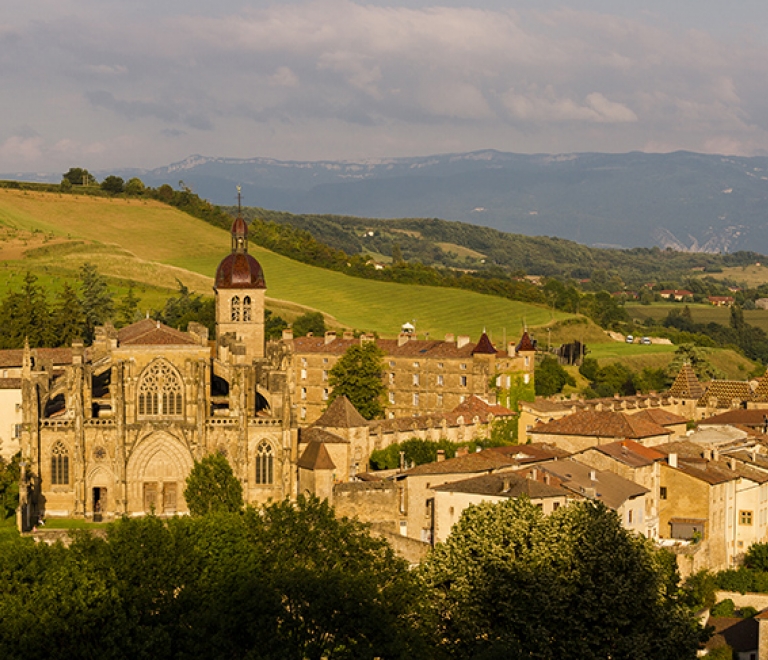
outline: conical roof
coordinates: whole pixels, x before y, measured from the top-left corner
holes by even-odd
[[[693,369],[690,364],[685,363],[681,368],[669,392],[669,394],[678,398],[693,399],[699,399],[703,394],[705,390],[699,381]]]
[[[314,422],[313,426],[317,427],[338,428],[354,428],[366,426],[368,422],[356,409],[346,396],[339,396],[333,400],[326,411],[322,414],[320,418]]]
[[[496,350],[490,340],[486,332],[483,332],[477,344],[472,351],[472,355],[479,354],[486,354],[495,355],[497,351]]]

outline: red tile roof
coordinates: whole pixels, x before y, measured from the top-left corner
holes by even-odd
[[[525,496],[531,499],[557,497],[566,497],[566,491],[561,488],[526,478],[511,472],[484,475],[436,486],[433,490],[444,492],[454,492],[483,495],[491,495],[510,498]]]
[[[331,458],[324,443],[313,441],[306,448],[297,462],[297,467],[312,470],[331,469],[335,469],[336,467]]]
[[[646,420],[661,426],[669,426],[683,424],[687,423],[688,420],[684,417],[661,409],[646,409],[633,414],[633,417]]]
[[[447,460],[420,465],[398,474],[397,477],[406,476],[431,475],[483,472],[490,472],[497,469],[515,464],[515,459],[506,457],[499,453],[489,450],[473,453]]]
[[[60,348],[35,348],[31,349],[31,355],[40,361],[49,361],[56,365],[67,365],[72,363],[72,349],[68,347],[62,347]],[[4,349],[0,351],[0,368],[21,367],[23,363],[23,349]]]
[[[479,354],[487,354],[496,355],[497,351],[495,347],[494,347],[485,331],[484,331],[481,336],[478,342],[472,351],[472,355]]]
[[[520,341],[517,346],[516,349],[517,352],[524,351],[535,351],[535,348],[531,339],[527,331],[524,331]]]
[[[701,397],[704,392],[704,388],[699,381],[693,369],[690,364],[685,363],[681,368],[674,382],[669,391],[671,395],[678,398],[697,399]]]
[[[368,425],[368,421],[360,414],[346,396],[339,396],[333,400],[325,412],[311,425],[315,427],[342,428],[356,428]]]
[[[611,457],[619,462],[631,467],[642,467],[654,464],[654,462],[666,459],[667,455],[653,448],[644,446],[632,440],[624,440],[590,448],[584,451],[597,451]]]
[[[138,322],[118,330],[118,341],[120,346],[139,345],[199,345],[198,341],[187,333],[177,330],[152,319],[144,319]]]
[[[466,399],[452,410],[451,412],[455,413],[485,416],[492,414],[495,416],[512,416],[517,414],[511,410],[498,404],[490,404],[476,396],[472,395]]]
[[[542,434],[584,436],[609,438],[638,439],[657,436],[669,435],[669,430],[657,424],[639,418],[635,415],[611,411],[580,411],[557,420],[535,426],[529,433],[534,434]]]

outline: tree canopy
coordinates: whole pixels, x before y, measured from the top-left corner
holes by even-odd
[[[242,484],[235,476],[229,463],[225,456],[215,453],[207,456],[199,461],[195,461],[193,468],[187,478],[184,496],[190,511],[191,515],[202,515],[215,512],[236,512],[242,510],[244,504]]]
[[[500,504],[483,504],[466,509],[445,543],[438,545],[419,570],[433,607],[435,642],[452,658],[621,658],[637,660],[678,660],[695,659],[701,632],[693,613],[680,602],[672,556],[652,548],[650,542],[623,529],[615,513],[598,503],[584,502],[562,507],[546,517],[526,499],[510,500]]]
[[[350,346],[329,372],[329,385],[333,388],[329,398],[329,404],[336,398],[343,395],[347,397],[364,418],[369,419],[383,416],[384,408],[382,400],[385,391],[385,387],[382,381],[382,360],[384,353],[374,342],[366,342],[361,345],[357,344]]]

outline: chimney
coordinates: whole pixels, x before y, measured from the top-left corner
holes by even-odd
[[[402,346],[409,341],[410,337],[410,335],[406,333],[400,333],[398,336],[398,347]]]
[[[589,473],[590,480],[591,482],[595,482],[597,479],[597,474],[596,470],[592,469],[591,469]]]
[[[354,338],[354,332],[352,331],[344,331],[342,336],[344,340],[353,340]]]
[[[720,457],[720,453],[718,449],[713,449],[713,460],[715,461],[719,461]]]
[[[673,452],[668,455],[668,463],[670,467],[677,468],[678,466],[678,454]]]
[[[284,341],[288,341],[293,340],[294,336],[293,335],[293,331],[291,328],[287,328],[282,330],[282,338]]]
[[[405,452],[401,450],[399,453],[399,466],[401,472],[405,469]]]
[[[459,335],[457,338],[457,348],[461,348],[467,345],[470,341],[470,337],[466,335]]]
[[[445,450],[441,449],[440,449],[438,450],[437,451],[437,459],[436,457],[437,462],[441,462],[445,460]]]
[[[538,472],[536,468],[533,468],[530,473],[530,479],[537,482]]]
[[[509,341],[507,350],[508,352],[508,356],[511,357],[515,357],[516,353],[516,346],[515,342],[510,342]]]
[[[506,492],[510,490],[510,480],[507,476],[507,478],[503,478],[502,483],[502,492]]]
[[[703,453],[703,458],[704,456],[705,460],[710,461],[712,460],[712,450],[708,448],[706,449],[705,449]]]
[[[452,333],[447,333],[445,336],[445,342],[448,343],[453,343],[455,340],[455,335]]]
[[[468,447],[464,446],[462,447],[458,447],[456,450],[456,457],[465,456],[468,454]]]
[[[734,458],[730,458],[728,462],[730,469],[734,471],[737,469],[736,459]]]
[[[336,332],[334,331],[326,331],[325,334],[325,345],[327,345],[332,342],[335,341],[336,337]]]
[[[365,344],[366,343],[375,342],[376,338],[374,334],[368,333],[364,333],[360,335],[360,344],[361,346]]]

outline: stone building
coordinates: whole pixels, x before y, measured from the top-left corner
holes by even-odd
[[[163,515],[188,511],[183,496],[185,480],[195,460],[217,451],[226,455],[243,486],[246,502],[259,502],[291,496],[295,493],[296,431],[291,424],[288,372],[289,356],[282,344],[272,344],[265,350],[263,325],[265,282],[260,264],[247,252],[247,227],[240,217],[232,226],[232,249],[218,267],[214,284],[218,341],[211,347],[205,328],[192,323],[189,332],[181,332],[149,318],[117,331],[109,325],[99,329],[92,347],[73,346],[70,362],[55,369],[25,349],[20,373],[24,416],[21,435],[22,473],[20,525],[27,528],[41,516],[112,517],[154,511]]]

